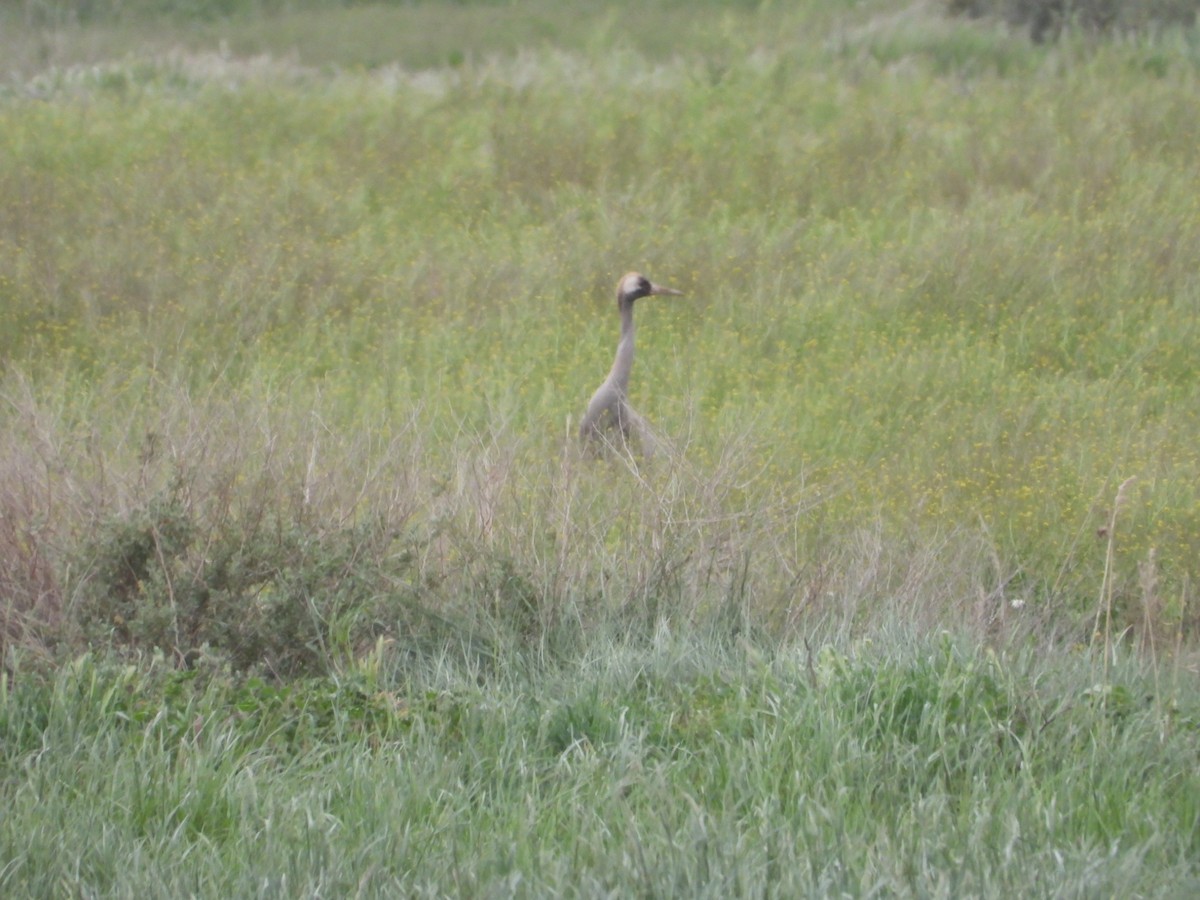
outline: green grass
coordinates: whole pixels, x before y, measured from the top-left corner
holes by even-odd
[[[65,890],[89,894],[301,895],[490,894],[591,896],[612,891],[656,895],[924,895],[1182,896],[1197,885],[1196,709],[1191,690],[1180,693],[1187,707],[1169,706],[1131,661],[1119,667],[1106,695],[1078,679],[1079,664],[964,651],[948,641],[926,643],[897,633],[844,651],[786,653],[756,664],[728,646],[660,635],[652,647],[613,644],[566,667],[521,674],[509,666],[472,670],[445,654],[406,672],[387,671],[378,653],[333,680],[298,682],[287,688],[153,668],[140,674],[82,658],[45,685],[11,685],[0,702],[6,811],[0,845],[10,848],[2,876],[7,896],[38,896]]]
[[[1193,361],[1200,323],[1197,44],[1189,30],[1037,46],[1001,27],[880,1],[865,4],[591,7],[437,4],[174,9],[171,15],[62,17],[63,5],[4,12],[0,126],[0,632],[5,670],[0,891],[20,894],[641,894],[1190,895],[1196,886],[1194,660],[1200,525],[1200,386]],[[613,284],[634,267],[688,296],[641,302],[632,400],[672,445],[652,459],[579,454],[573,426],[610,363],[616,336]]]

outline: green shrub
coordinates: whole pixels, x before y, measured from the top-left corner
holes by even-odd
[[[310,525],[272,521],[225,523],[217,530],[205,523],[203,513],[185,503],[179,491],[170,491],[141,508],[118,517],[103,527],[86,548],[78,590],[81,623],[91,643],[133,650],[158,650],[189,666],[202,656],[214,656],[239,671],[259,671],[280,677],[328,672],[341,659],[358,653],[384,636],[409,644],[435,637],[444,622],[424,615],[412,571],[413,545],[379,524],[351,525],[324,530]]]

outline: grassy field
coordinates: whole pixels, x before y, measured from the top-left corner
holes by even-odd
[[[0,893],[14,895],[689,894],[1191,896],[1200,881],[1195,647],[1200,546],[1200,167],[1200,42],[1192,30],[1036,45],[1016,31],[898,2],[743,4],[154,4],[130,16],[107,4],[27,3],[0,19],[0,512],[0,803]],[[581,455],[573,431],[616,346],[615,280],[634,267],[688,296],[640,301],[632,400],[671,445],[653,457]]]
[[[1122,666],[1107,691],[1089,681],[1078,659],[1054,665],[1031,654],[997,655],[893,632],[887,642],[753,660],[723,644],[664,631],[644,647],[611,644],[555,668],[524,672],[514,656],[473,671],[454,657],[429,657],[397,679],[378,653],[341,678],[274,685],[136,668],[102,668],[91,657],[75,661],[49,685],[19,686],[0,697],[4,742],[3,884],[6,896],[627,896],[1190,896],[1197,886],[1197,791],[1194,684],[1159,685],[1134,666]],[[1176,690],[1187,698],[1188,712],[1157,699]]]

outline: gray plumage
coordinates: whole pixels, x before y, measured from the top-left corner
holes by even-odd
[[[639,298],[655,295],[681,295],[682,292],[655,284],[638,272],[629,272],[618,282],[617,299],[621,324],[619,341],[614,362],[608,376],[592,396],[580,425],[580,436],[582,440],[609,443],[619,437],[621,443],[626,444],[634,436],[646,451],[652,450],[656,440],[645,420],[628,403],[628,388],[634,357],[634,333],[633,304]]]

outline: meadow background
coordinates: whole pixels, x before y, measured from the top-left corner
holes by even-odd
[[[1020,8],[931,2],[617,3],[27,2],[0,8],[0,769],[0,888],[7,895],[577,894],[1192,895],[1200,879],[1196,626],[1200,520],[1200,273],[1200,42],[1188,3],[1032,36]],[[616,340],[615,281],[634,268],[688,295],[640,302],[632,401],[673,444],[655,457],[581,455],[574,426],[610,363]]]

